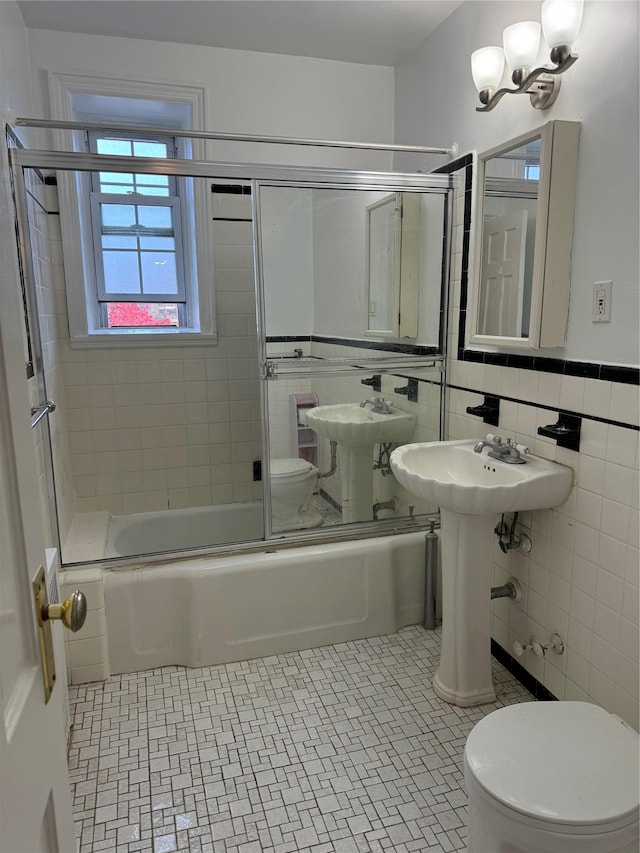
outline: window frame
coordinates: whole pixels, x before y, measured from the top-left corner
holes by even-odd
[[[190,232],[189,248],[183,253],[187,294],[179,326],[105,328],[106,308],[98,303],[93,252],[82,251],[81,246],[92,239],[90,213],[91,172],[59,172],[57,177],[69,322],[70,344],[73,349],[166,346],[201,346],[217,343],[213,268],[213,251],[210,225],[211,209],[209,186],[206,179],[176,178],[184,232]],[[178,158],[205,160],[204,140],[171,137],[173,129],[201,129],[204,125],[204,90],[198,87],[97,77],[92,75],[48,72],[53,117],[64,121],[93,122],[109,129],[105,116],[116,125],[143,126],[140,105],[149,106],[154,122],[149,121],[149,134],[174,138]],[[54,130],[54,148],[87,153],[87,133],[79,131]],[[111,113],[104,106],[110,102],[121,111]],[[123,105],[132,107],[128,116]],[[96,112],[90,111],[94,100]]]

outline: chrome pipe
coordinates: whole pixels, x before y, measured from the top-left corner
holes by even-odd
[[[438,537],[435,531],[435,522],[431,519],[429,532],[425,534],[425,576],[424,599],[424,617],[423,624],[426,629],[434,629],[436,626],[436,594],[437,560]]]
[[[193,130],[171,129],[170,134],[176,137],[223,141],[246,142],[355,149],[434,154],[441,154],[453,156],[457,153],[457,147],[433,147],[414,145],[329,140],[309,138],[232,133]],[[18,117],[13,124],[19,126],[66,130],[97,131],[106,130],[126,131],[128,133],[149,133],[149,127],[143,127],[85,122],[77,122]]]

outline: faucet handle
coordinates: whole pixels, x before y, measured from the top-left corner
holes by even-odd
[[[527,446],[517,443],[514,438],[506,438],[506,446],[512,448],[522,454],[530,454],[530,450]]]
[[[488,441],[493,443],[497,445],[501,445],[502,443],[502,437],[496,434],[488,433],[486,437]]]

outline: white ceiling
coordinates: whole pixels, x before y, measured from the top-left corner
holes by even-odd
[[[19,0],[18,4],[27,27],[91,34],[135,38],[339,60],[367,64],[394,66],[403,55],[419,46],[435,28],[461,4],[464,0]]]

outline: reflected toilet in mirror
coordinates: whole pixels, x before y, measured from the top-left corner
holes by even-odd
[[[313,528],[322,525],[323,521],[321,514],[310,505],[317,487],[317,469],[310,462],[300,458],[287,458],[285,459],[272,459],[270,467],[270,481],[273,529],[277,532]]]

